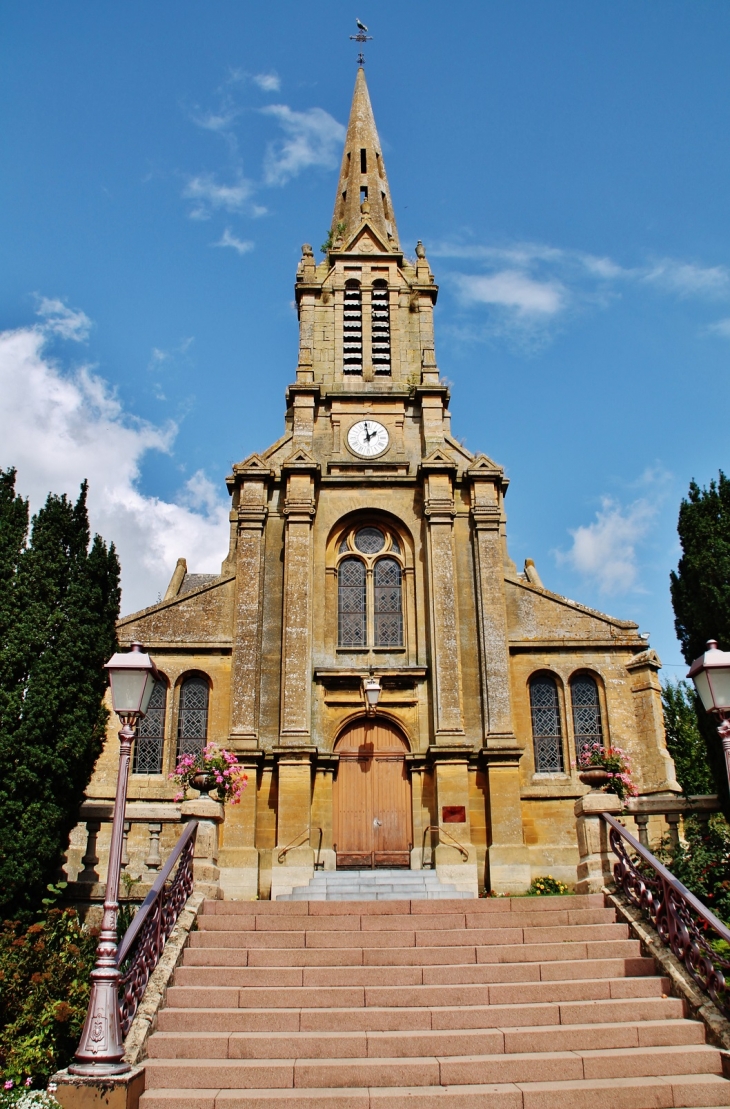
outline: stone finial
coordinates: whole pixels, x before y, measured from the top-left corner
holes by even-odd
[[[417,258],[421,259],[425,259],[426,255],[425,249],[421,240],[419,240],[416,245],[415,251]]]
[[[304,258],[313,257],[313,249],[311,244],[305,243],[302,246],[302,254]]]

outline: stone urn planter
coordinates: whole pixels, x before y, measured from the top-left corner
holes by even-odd
[[[600,790],[611,780],[609,772],[605,769],[601,767],[591,767],[580,771],[578,776],[581,782],[589,786],[594,791]]]
[[[201,794],[206,794],[210,795],[217,787],[213,774],[204,772],[199,772],[190,779],[190,783],[193,788],[201,792]]]

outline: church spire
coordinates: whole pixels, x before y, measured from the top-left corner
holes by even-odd
[[[398,250],[398,236],[382,154],[363,67],[359,67],[357,74],[332,222],[332,237],[336,247],[345,246],[353,237],[363,222],[367,221],[386,246]]]

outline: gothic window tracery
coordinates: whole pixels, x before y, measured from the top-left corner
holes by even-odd
[[[178,758],[184,754],[195,754],[201,751],[207,740],[209,697],[208,682],[201,675],[192,675],[184,680],[181,686],[178,717],[178,737],[177,752]]]
[[[536,773],[563,773],[564,769],[561,718],[557,684],[553,675],[543,673],[533,677],[529,685],[534,751],[535,767]]]
[[[167,687],[164,679],[155,682],[146,715],[139,720],[135,742],[132,772],[136,774],[162,774],[167,694]]]
[[[603,746],[603,730],[597,681],[589,674],[585,673],[576,676],[572,679],[570,685],[575,745],[577,754],[597,743]]]
[[[338,546],[338,644],[340,648],[364,648],[369,647],[399,649],[404,646],[403,593],[403,573],[401,545],[396,537],[389,529],[369,525],[355,527],[344,535]]]

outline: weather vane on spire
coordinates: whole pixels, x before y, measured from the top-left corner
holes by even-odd
[[[368,41],[372,41],[372,36],[367,35],[368,27],[358,18],[356,18],[356,22],[358,30],[357,35],[351,35],[350,39],[359,43],[363,44]],[[358,66],[364,66],[365,62],[364,53],[361,51],[358,55]]]

